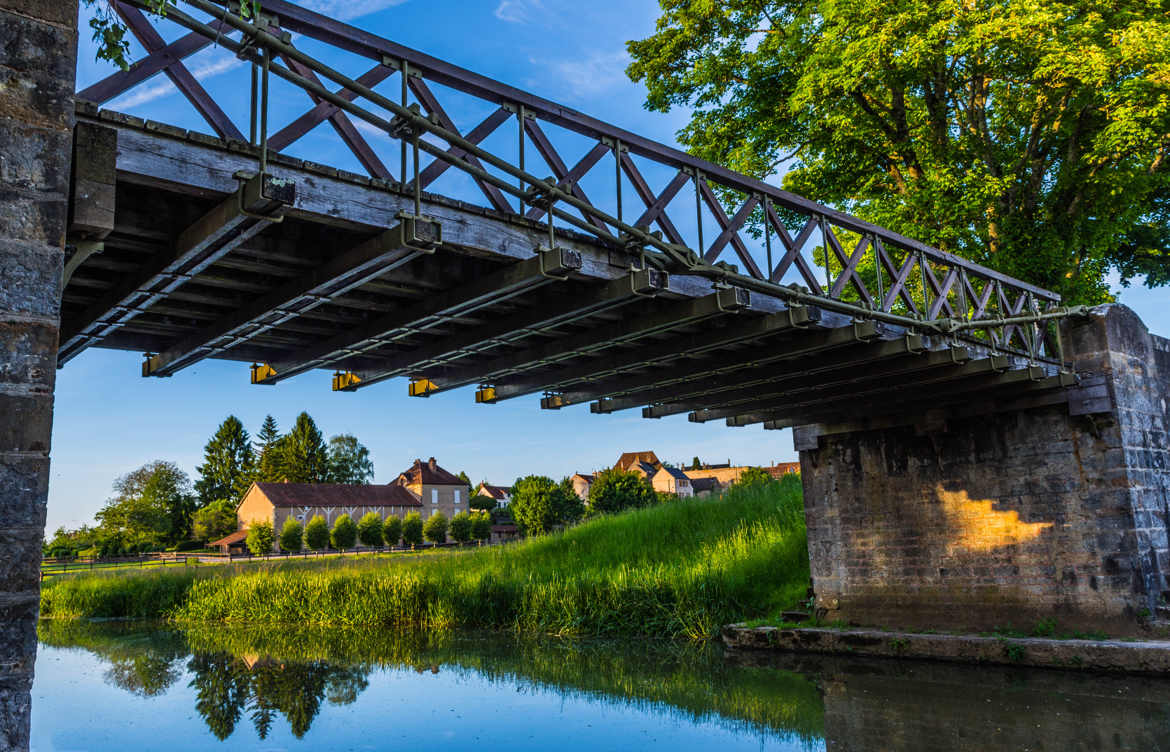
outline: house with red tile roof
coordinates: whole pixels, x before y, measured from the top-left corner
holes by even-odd
[[[473,495],[481,495],[493,499],[496,503],[497,507],[506,507],[510,502],[512,489],[509,487],[497,486],[489,484],[485,482],[481,482],[479,486],[475,491]]]

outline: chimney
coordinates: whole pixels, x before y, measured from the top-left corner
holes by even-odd
[[[431,470],[435,470],[437,465],[436,460],[433,456],[428,459],[428,465]]]

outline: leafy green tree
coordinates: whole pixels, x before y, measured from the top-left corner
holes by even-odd
[[[328,546],[330,539],[330,531],[328,525],[325,520],[321,515],[314,515],[305,526],[304,533],[304,542],[307,547],[314,551],[319,551],[324,549]]]
[[[491,533],[492,519],[489,512],[478,510],[471,513],[471,533],[473,538],[477,540],[486,540],[490,539]]]
[[[330,533],[330,541],[334,549],[341,551],[353,548],[356,542],[358,533],[357,526],[353,521],[348,514],[342,514],[337,518]]]
[[[698,470],[702,468],[702,464],[700,459],[698,456],[694,456],[690,470]]]
[[[143,541],[154,540],[173,544],[186,538],[190,532],[195,504],[189,477],[172,462],[156,460],[117,479],[114,484],[115,494],[95,516],[106,534],[121,531],[127,536]]]
[[[745,487],[755,485],[762,485],[770,483],[774,480],[768,472],[758,467],[749,467],[741,473],[733,485]]]
[[[282,527],[279,538],[279,543],[281,550],[290,553],[299,552],[303,546],[304,529],[300,522],[295,518],[290,516],[285,521]]]
[[[204,463],[196,468],[200,476],[194,485],[201,504],[206,505],[218,499],[240,499],[255,475],[255,457],[249,436],[240,420],[231,414],[223,421],[204,448]]]
[[[470,498],[469,505],[470,508],[484,511],[489,511],[497,507],[496,499],[480,494]]]
[[[295,483],[318,483],[327,482],[329,477],[328,450],[319,429],[307,412],[302,412],[297,416],[293,429],[279,441],[279,468],[283,479]]]
[[[656,493],[648,480],[635,472],[613,468],[599,472],[590,487],[589,494],[589,508],[592,513],[616,513],[627,509],[648,506],[657,502]]]
[[[392,547],[397,545],[402,538],[403,526],[402,518],[392,515],[388,515],[385,519],[382,526],[382,537],[386,545]]]
[[[402,521],[401,530],[401,535],[403,543],[410,545],[415,545],[423,543],[423,523],[421,517],[418,512],[409,512]]]
[[[516,480],[514,484],[510,503],[508,508],[514,521],[526,535],[536,535],[546,533],[556,525],[572,521],[580,517],[581,508],[580,501],[572,489],[571,483],[563,482],[559,484],[544,476],[527,476]]]
[[[423,528],[423,536],[430,542],[438,544],[446,542],[448,526],[448,518],[441,512],[436,512],[425,520]]]
[[[382,518],[375,512],[368,512],[357,522],[357,536],[359,541],[364,545],[368,547],[376,547],[381,546],[383,542],[382,526]]]
[[[1116,271],[1124,284],[1145,274],[1148,286],[1170,283],[1170,95],[1170,15],[1164,2],[1039,0],[1024,5],[1006,0],[823,3],[806,0],[659,0],[664,10],[653,36],[627,44],[633,59],[628,75],[647,86],[649,109],[694,108],[689,123],[677,136],[690,152],[761,179],[785,170],[783,187],[851,211],[873,222],[1061,293],[1070,304],[1107,300],[1106,271]],[[795,217],[785,217],[792,231],[799,230]]]
[[[281,465],[281,442],[282,438],[275,420],[272,415],[266,415],[261,428],[254,443],[254,453],[257,459],[254,480],[261,482],[279,482],[283,480]]]
[[[472,520],[469,512],[461,512],[452,516],[449,523],[449,530],[450,536],[455,542],[464,543],[470,540],[472,536]]]
[[[361,485],[368,484],[374,476],[374,467],[367,448],[361,444],[354,435],[344,434],[330,438],[328,448],[328,483]]]
[[[126,71],[130,66],[129,58],[130,46],[125,37],[126,26],[116,14],[112,6],[103,0],[82,0],[82,6],[92,8],[93,12],[89,24],[96,47],[95,58],[111,62]],[[262,0],[244,0],[235,12],[244,19],[257,17],[260,11]],[[163,15],[168,0],[145,0],[145,8],[149,13]]]
[[[246,544],[250,552],[254,555],[262,556],[272,553],[275,538],[272,524],[267,521],[260,521],[251,523],[246,540]]]
[[[195,511],[192,518],[192,530],[195,538],[204,541],[216,540],[235,532],[239,527],[236,511],[236,503],[228,499],[219,499]]]

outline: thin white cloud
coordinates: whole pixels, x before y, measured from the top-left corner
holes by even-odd
[[[160,74],[156,83],[134,89],[125,96],[114,101],[111,106],[114,109],[124,110],[153,101],[178,92],[177,88],[164,76]],[[208,79],[242,66],[246,63],[235,57],[225,57],[220,59],[207,62],[189,69],[193,76],[201,83]]]
[[[498,19],[510,23],[529,23],[532,19],[532,12],[542,8],[540,0],[501,0],[495,11],[495,15]]]
[[[357,18],[405,3],[408,0],[302,0],[301,5],[306,8],[338,20],[351,20]]]
[[[554,73],[554,77],[573,98],[583,99],[598,95],[626,81],[625,70],[630,61],[630,56],[624,49],[614,52],[590,54],[587,58],[581,59],[554,61],[547,64]]]

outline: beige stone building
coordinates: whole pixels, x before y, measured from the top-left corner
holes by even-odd
[[[588,501],[590,489],[594,480],[595,475],[577,472],[570,478],[574,491],[579,498],[584,501]]]
[[[659,492],[677,495],[681,498],[687,498],[694,495],[690,478],[682,471],[676,468],[663,465],[650,477],[652,487]]]
[[[400,484],[419,499],[422,509],[421,513],[424,519],[440,511],[449,518],[457,513],[469,511],[468,503],[469,487],[462,479],[437,465],[435,458],[431,457],[428,461],[416,460],[412,466],[400,474],[394,483]]]

